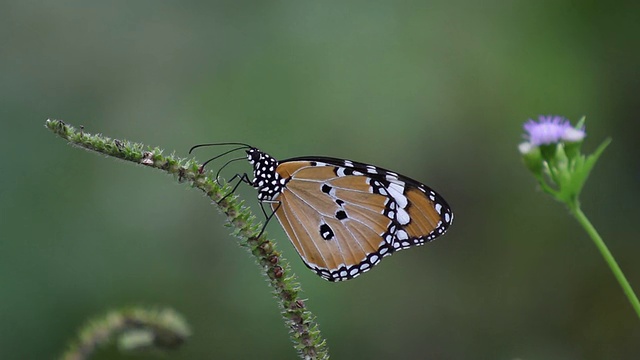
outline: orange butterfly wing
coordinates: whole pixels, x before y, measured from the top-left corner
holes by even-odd
[[[369,270],[385,256],[391,255],[394,251],[425,243],[444,233],[452,220],[452,214],[446,202],[429,188],[415,181],[383,169],[364,164],[329,158],[308,158],[284,161],[277,166],[276,172],[287,181],[282,192],[270,202],[277,218],[307,266],[324,278],[331,281],[347,280]]]

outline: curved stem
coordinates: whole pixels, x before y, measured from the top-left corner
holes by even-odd
[[[59,359],[64,360],[85,360],[90,358],[95,352],[97,348],[113,341],[118,337],[121,342],[122,347],[126,350],[161,349],[173,349],[183,344],[190,334],[189,328],[180,315],[171,309],[159,309],[131,308],[112,311],[105,315],[87,322],[80,332],[77,339]],[[133,337],[134,331],[144,335],[144,341],[130,342],[125,339]]]
[[[312,313],[308,310],[300,297],[301,289],[296,277],[291,271],[288,263],[277,249],[275,243],[269,239],[260,230],[264,227],[257,222],[248,208],[242,205],[235,195],[229,196],[233,189],[227,184],[223,186],[202,172],[201,165],[194,159],[187,160],[178,158],[172,155],[165,156],[159,148],[150,148],[142,144],[110,138],[99,134],[89,134],[66,124],[59,120],[47,120],[45,126],[59,136],[65,139],[73,145],[114,157],[160,170],[175,176],[179,182],[187,181],[205,193],[227,216],[228,223],[235,230],[231,233],[240,239],[238,244],[249,249],[267,277],[277,299],[283,319],[290,330],[290,337],[299,356],[304,359],[329,359],[326,342],[322,336]]]
[[[591,238],[598,249],[601,253],[605,261],[609,266],[639,318],[640,318],[640,303],[637,297],[619,266],[603,240],[581,209],[577,203],[568,207],[577,220],[584,228]]]

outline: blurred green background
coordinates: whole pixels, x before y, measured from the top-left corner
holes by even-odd
[[[610,135],[614,141],[601,159],[583,193],[583,207],[609,245],[636,291],[640,291],[640,245],[637,228],[639,191],[640,6],[630,2],[520,1],[440,1],[436,2],[200,1],[5,1],[0,4],[0,146],[5,159],[0,180],[0,358],[5,359],[47,359],[60,353],[85,320],[122,305],[167,305],[184,314],[195,332],[188,344],[167,359],[296,358],[270,290],[250,256],[228,234],[224,219],[201,193],[159,172],[71,148],[43,127],[46,118],[55,118],[113,137],[139,141],[187,156],[188,147],[201,142],[240,141],[250,143],[280,159],[311,154],[353,159],[386,167],[420,180],[442,193],[453,207],[457,219],[447,235],[428,246],[397,254],[357,280],[336,284],[325,282],[307,270],[276,222],[268,228],[300,277],[309,308],[315,313],[335,359],[640,359],[640,323],[594,245],[562,206],[541,193],[522,164],[517,149],[524,121],[539,114],[560,114],[574,120],[587,115],[587,152]],[[237,193],[255,208],[255,190],[245,187]],[[111,349],[95,358],[126,358]],[[202,161],[216,154],[214,149],[196,153]],[[229,171],[249,171],[247,163]]]

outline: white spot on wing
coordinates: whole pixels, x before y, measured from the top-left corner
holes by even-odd
[[[403,195],[404,189],[404,185],[399,184],[395,183],[392,182],[388,187],[389,194],[391,195],[399,206],[399,207],[404,208],[406,207],[408,202],[407,198]]]
[[[410,216],[404,208],[400,208],[399,210],[398,208],[396,219],[401,225],[405,225],[409,223],[410,221]]]

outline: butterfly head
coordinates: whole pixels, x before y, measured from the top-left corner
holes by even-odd
[[[252,180],[252,184],[258,191],[258,199],[261,201],[267,201],[272,200],[278,196],[282,191],[287,181],[276,172],[278,161],[269,155],[256,148],[252,147],[246,150],[248,162],[253,166],[253,171],[254,179]]]

